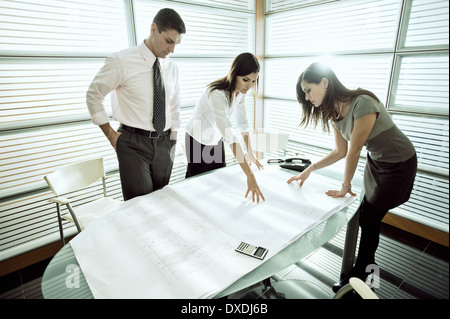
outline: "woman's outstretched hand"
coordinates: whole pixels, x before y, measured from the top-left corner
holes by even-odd
[[[348,193],[352,196],[356,196],[356,193],[352,192],[351,189],[344,186],[342,186],[341,190],[330,190],[326,192],[327,195],[334,198],[344,197]]]
[[[309,176],[310,175],[310,171],[308,170],[304,170],[304,171],[297,175],[290,178],[287,182],[289,184],[294,181],[296,181],[300,180],[300,182],[299,186],[302,187],[303,185],[303,184]]]
[[[247,176],[247,179],[248,189],[245,195],[245,199],[251,191],[252,195],[252,201],[255,202],[255,198],[258,204],[260,200],[260,198],[265,201],[265,199],[259,187],[253,174],[251,174]]]
[[[255,165],[256,165],[259,170],[260,168],[260,170],[264,168],[264,167],[259,161],[253,153],[249,153],[248,156],[248,162],[251,167],[252,162],[253,163],[255,163]]]

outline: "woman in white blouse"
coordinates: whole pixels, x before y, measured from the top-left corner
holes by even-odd
[[[250,53],[242,53],[235,58],[228,74],[224,77],[209,84],[204,91],[197,103],[192,116],[186,127],[185,145],[188,164],[186,178],[225,166],[225,160],[224,143],[229,144],[237,160],[247,177],[247,184],[248,188],[245,197],[251,192],[253,201],[265,200],[263,195],[250,168],[250,163],[255,163],[259,170],[263,167],[256,158],[251,147],[249,135],[249,127],[245,107],[245,95],[251,88],[256,89],[260,67],[256,57]],[[237,128],[241,131],[248,152],[248,162],[246,159],[237,137],[233,132],[233,126],[230,121],[231,115],[235,116]]]

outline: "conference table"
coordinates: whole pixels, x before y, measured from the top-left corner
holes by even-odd
[[[259,283],[308,256],[329,241],[345,227],[347,227],[341,269],[341,274],[347,274],[353,265],[359,226],[357,211],[362,193],[349,204],[327,216],[312,227],[268,256],[262,261],[232,282],[224,286],[208,298],[220,298],[229,296]],[[70,242],[59,250],[49,263],[42,278],[42,292],[45,299],[90,299],[95,298],[83,272],[83,268]],[[272,167],[272,169],[278,170],[287,176],[295,175],[295,171]],[[236,172],[237,168],[227,168],[220,169]],[[77,235],[73,240],[85,232],[89,232],[89,225],[83,232]],[[362,188],[354,187],[355,192],[360,193]],[[182,189],[185,181],[181,181],[178,189]],[[334,179],[334,185],[339,186],[340,182]],[[198,181],[204,177],[200,176]],[[245,184],[240,188],[245,188]],[[333,189],[332,184],[329,189]],[[266,197],[266,201],[271,199]],[[203,175],[209,176],[209,173]]]

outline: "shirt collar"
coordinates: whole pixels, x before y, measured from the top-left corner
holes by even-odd
[[[153,53],[146,45],[144,41],[143,41],[140,46],[140,50],[144,58],[151,68],[153,65],[155,61],[157,58]],[[161,64],[161,59],[160,62]]]

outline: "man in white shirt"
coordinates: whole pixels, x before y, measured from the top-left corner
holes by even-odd
[[[174,52],[175,45],[181,41],[181,37],[186,31],[184,22],[177,12],[171,9],[162,9],[156,15],[151,26],[151,34],[140,45],[123,50],[113,54],[107,58],[104,65],[96,75],[87,92],[87,104],[93,123],[99,126],[116,151],[118,160],[124,200],[149,193],[163,187],[168,184],[173,166],[173,156],[178,130],[180,126],[180,97],[178,75],[178,68],[170,58],[166,58],[169,54]],[[111,92],[113,118],[121,123],[117,133],[111,126],[103,103],[104,97]],[[154,114],[158,114],[157,105],[162,106],[158,120],[154,119]],[[156,128],[157,123],[161,123],[161,129]]]

